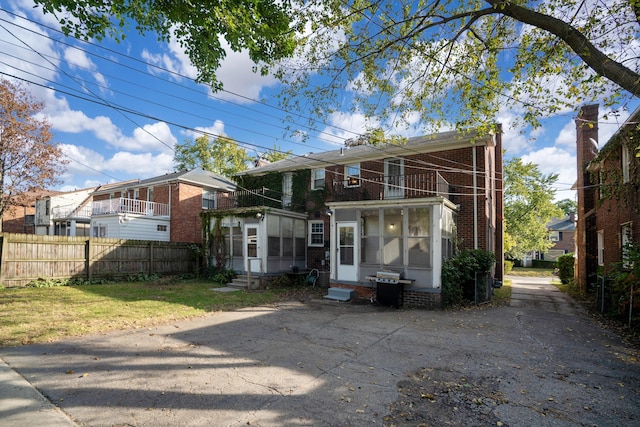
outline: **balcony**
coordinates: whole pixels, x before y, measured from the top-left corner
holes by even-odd
[[[125,198],[116,198],[107,200],[95,201],[93,202],[92,211],[92,215],[132,214],[149,217],[169,217],[170,212],[168,204]]]
[[[91,204],[80,207],[73,206],[55,207],[51,209],[51,220],[78,219],[83,219],[90,220],[92,212],[92,208]]]
[[[219,192],[215,194],[215,201],[207,206],[208,209],[227,210],[241,208],[264,206],[283,209],[282,194],[280,191],[271,190],[266,188],[252,190],[244,190],[232,192]]]
[[[329,195],[329,200],[338,202],[347,201],[376,200],[401,199],[441,196],[449,198],[450,192],[450,187],[448,182],[437,172],[423,174],[388,176],[384,176],[355,180],[351,177],[349,181],[334,181]]]

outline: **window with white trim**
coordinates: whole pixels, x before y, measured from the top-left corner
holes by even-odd
[[[631,158],[628,145],[622,145],[621,148],[622,153],[621,154],[622,169],[623,179],[623,183],[628,183],[630,180],[630,170]]]
[[[345,165],[345,186],[349,187],[353,187],[360,186],[360,165],[358,162],[357,164]]]
[[[291,172],[284,172],[282,179],[282,207],[287,208],[291,206],[292,200],[292,185],[293,181]]]
[[[215,209],[216,207],[216,192],[214,191],[204,190],[203,188],[202,197],[202,208],[205,209]]]
[[[597,232],[597,261],[600,266],[604,265],[604,232],[605,231],[601,230]]]
[[[311,190],[321,189],[324,188],[325,184],[325,170],[324,168],[322,169],[316,169],[312,170],[311,185]]]
[[[309,246],[313,246],[320,247],[324,246],[324,221],[310,221],[308,226],[309,228],[309,235],[308,239],[309,243]]]
[[[621,225],[621,246],[623,266],[625,268],[632,268],[633,266],[630,260],[629,250],[632,244],[632,224],[633,223],[629,222]]]

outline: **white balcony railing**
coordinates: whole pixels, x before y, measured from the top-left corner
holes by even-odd
[[[90,219],[92,212],[92,208],[91,204],[84,206],[81,208],[71,206],[57,207],[53,207],[51,210],[51,219],[69,219],[73,218],[80,219]]]
[[[163,217],[169,217],[169,205],[167,204],[127,198],[116,198],[107,200],[95,201],[93,203],[92,215],[104,215],[120,213],[133,214],[144,216]]]

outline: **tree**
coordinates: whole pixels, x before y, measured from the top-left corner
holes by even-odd
[[[234,52],[245,48],[261,73],[266,74],[269,70],[268,63],[292,55],[295,45],[289,1],[260,0],[218,1],[204,0],[189,2],[177,1],[125,0],[33,0],[43,7],[44,12],[53,14],[60,23],[65,34],[85,39],[95,38],[99,41],[106,37],[110,37],[117,41],[124,40],[131,26],[141,34],[155,32],[159,41],[167,41],[172,33],[188,55],[193,65],[198,69],[200,81],[210,84],[220,90],[221,86],[216,77],[216,71],[225,55],[222,38]]]
[[[246,150],[238,145],[236,141],[228,137],[218,136],[213,139],[206,135],[204,135],[193,140],[186,140],[184,144],[176,145],[175,150],[174,161],[178,170],[189,169],[199,167],[226,177],[232,177],[237,173],[247,169],[247,164],[250,160]]]
[[[65,171],[64,165],[69,161],[64,160],[64,155],[59,147],[50,143],[52,136],[49,123],[45,120],[36,118],[36,114],[42,110],[43,103],[36,101],[22,86],[14,84],[7,80],[1,79],[0,84],[0,187],[2,194],[0,201],[0,219],[5,211],[12,211],[15,207],[24,205],[30,193],[43,190],[59,183],[58,177]]]
[[[556,201],[556,206],[562,210],[565,215],[566,216],[568,216],[572,213],[576,214],[577,210],[577,202],[574,200],[568,199],[564,199],[557,202]]]
[[[287,152],[282,151],[280,147],[279,147],[274,143],[273,149],[268,150],[259,157],[271,163],[287,158],[288,156],[292,154],[291,150],[285,151]]]
[[[554,244],[549,239],[546,224],[554,217],[562,216],[562,210],[552,202],[556,192],[552,187],[559,177],[555,174],[543,175],[533,163],[523,163],[521,158],[514,158],[504,163],[504,197],[505,237],[505,257],[513,259],[522,259],[527,252],[537,250],[544,252]]]
[[[574,110],[582,103],[600,101],[606,106],[623,106],[631,97],[640,95],[639,57],[635,51],[640,15],[638,0],[610,0],[603,2],[564,0],[531,1],[523,0],[455,0],[402,2],[355,0],[348,2],[337,0],[241,0],[233,2],[162,2],[139,0],[34,0],[47,12],[55,14],[66,33],[86,38],[111,36],[118,40],[125,38],[125,30],[132,25],[141,33],[156,31],[160,40],[166,40],[173,31],[199,72],[199,80],[220,89],[215,72],[225,54],[220,38],[225,38],[233,50],[246,49],[263,74],[273,69],[288,86],[282,100],[289,111],[311,111],[323,119],[345,103],[361,114],[435,127],[455,125],[459,129],[492,128],[500,106],[507,106],[522,112],[525,122],[538,127],[540,118],[565,110]],[[278,62],[295,54],[296,61]],[[345,89],[354,99],[344,99]]]
[[[637,0],[612,0],[605,2],[582,2],[571,0],[526,1],[492,0],[457,0],[398,2],[356,0],[345,5],[342,1],[319,0],[302,10],[308,15],[299,19],[313,22],[319,29],[307,34],[302,47],[306,61],[282,70],[282,79],[290,84],[284,106],[295,112],[311,101],[314,111],[330,115],[338,105],[351,104],[353,112],[411,125],[417,124],[438,127],[455,125],[458,129],[480,128],[490,130],[501,107],[507,106],[521,113],[526,124],[538,127],[540,118],[565,110],[575,111],[584,102],[603,102],[605,106],[622,105],[634,96],[640,96],[639,58],[635,53],[639,20]],[[344,88],[349,90],[354,99],[345,99]]]

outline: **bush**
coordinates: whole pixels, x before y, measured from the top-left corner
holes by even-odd
[[[558,273],[559,278],[562,284],[567,284],[574,279],[574,267],[575,259],[573,253],[569,253],[558,257],[557,263]]]
[[[543,260],[532,260],[532,267],[538,269],[552,269],[556,268],[557,264],[555,261]]]
[[[509,260],[505,260],[504,263],[504,273],[505,275],[510,273],[512,270],[514,266],[514,262]]]
[[[495,255],[491,252],[480,250],[464,250],[454,257],[449,259],[444,262],[442,270],[442,287],[441,294],[443,307],[447,307],[462,304],[465,300],[473,300],[475,292],[475,273],[489,272],[495,262]]]

